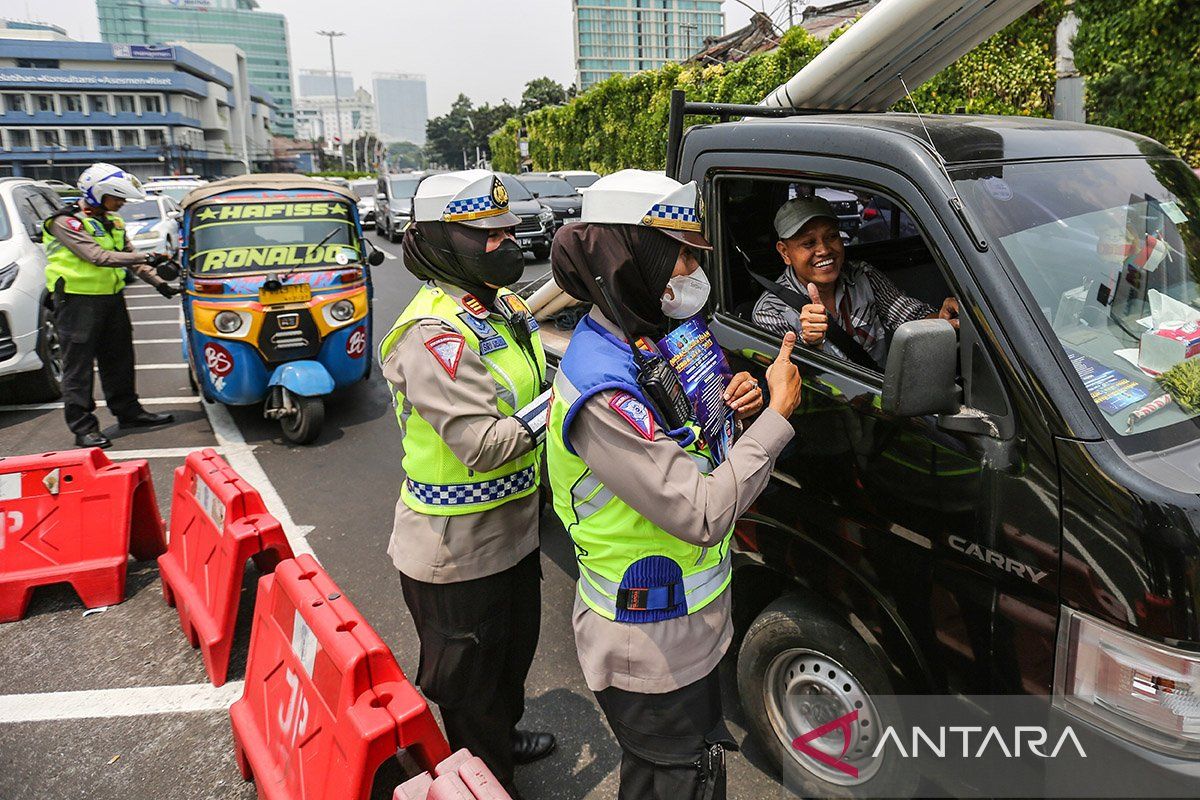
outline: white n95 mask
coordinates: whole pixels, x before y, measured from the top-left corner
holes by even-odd
[[[703,309],[709,297],[711,286],[703,269],[697,268],[692,274],[671,277],[667,285],[668,292],[664,292],[661,301],[662,311],[667,317],[680,320],[692,317]]]

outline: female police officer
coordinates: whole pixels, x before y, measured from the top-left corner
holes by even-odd
[[[380,345],[384,376],[393,384],[403,442],[405,476],[388,551],[401,574],[404,595],[421,643],[418,684],[440,708],[450,745],[471,749],[513,793],[513,766],[545,756],[555,747],[552,735],[515,730],[524,709],[524,684],[538,640],[540,617],[538,518],[539,455],[548,405],[544,356],[536,325],[520,297],[501,288],[521,278],[524,259],[512,231],[520,219],[510,212],[504,184],[490,171],[474,170],[434,175],[422,181],[414,200],[414,221],[403,240],[404,266],[426,282]]]
[[[729,547],[733,523],[765,486],[774,460],[794,433],[787,419],[800,399],[800,380],[789,356],[796,337],[788,332],[779,356],[767,372],[771,407],[736,441],[718,467],[692,419],[676,421],[635,361],[626,337],[656,339],[666,332],[668,317],[687,318],[703,309],[709,288],[694,251],[712,249],[700,234],[695,188],[653,173],[628,170],[598,180],[585,194],[582,223],[561,230],[553,243],[552,261],[556,282],[572,296],[595,304],[576,329],[556,378],[548,438],[548,461],[556,511],[574,540],[580,571],[573,623],[581,666],[623,750],[620,799],[725,797],[724,747],[732,743],[724,727],[716,667],[731,640]],[[732,379],[725,397],[742,417],[761,409],[761,393],[747,373]]]

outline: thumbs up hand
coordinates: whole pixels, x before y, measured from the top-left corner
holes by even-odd
[[[802,385],[797,367],[791,361],[792,352],[797,338],[793,332],[788,332],[784,337],[779,353],[767,370],[765,375],[770,393],[770,407],[786,418],[793,412],[800,402]]]
[[[828,325],[828,314],[826,308],[821,302],[819,293],[815,284],[810,282],[807,286],[807,291],[811,302],[802,308],[800,317],[801,325],[801,338],[806,345],[815,346],[823,343]]]

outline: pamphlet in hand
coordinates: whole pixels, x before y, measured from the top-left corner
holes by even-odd
[[[702,316],[698,315],[684,321],[659,341],[658,346],[663,356],[678,375],[694,410],[696,418],[710,447],[717,465],[723,461],[733,440],[734,412],[724,402],[724,393],[733,375],[722,350],[716,342]]]

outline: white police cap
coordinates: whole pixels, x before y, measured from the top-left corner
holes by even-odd
[[[701,218],[697,187],[694,181],[683,184],[662,174],[642,170],[626,169],[601,178],[588,187],[581,190],[584,198],[581,221],[587,223],[642,225],[654,228],[679,241],[700,249],[710,250],[713,246],[701,235]]]
[[[434,174],[421,181],[414,199],[414,222],[455,222],[482,229],[491,229],[515,227],[521,219],[509,211],[509,197],[503,183],[492,171],[479,169]]]

